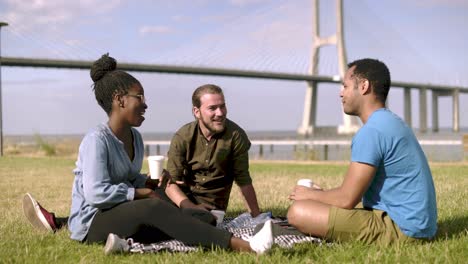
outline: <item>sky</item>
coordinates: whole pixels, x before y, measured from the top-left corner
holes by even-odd
[[[8,57],[62,59],[94,61],[107,52],[119,62],[134,63],[184,65],[307,74],[313,41],[311,35],[312,13],[311,0],[142,0],[138,1],[122,0],[99,1],[95,0],[34,0],[30,1],[0,0],[0,20],[10,25],[1,29],[1,56]],[[468,1],[458,0],[386,0],[380,1],[344,0],[345,43],[348,61],[367,57],[380,59],[387,64],[394,80],[468,87],[468,31]],[[217,84],[224,89],[228,110],[228,117],[248,131],[295,131],[301,123],[306,83],[298,81],[281,81],[225,77],[129,72],[142,82],[148,102],[146,120],[138,130],[145,132],[174,132],[182,125],[193,120],[191,113],[191,94],[196,87],[208,83]],[[7,135],[28,134],[82,134],[108,118],[95,101],[89,71],[16,67],[2,67],[3,132]],[[343,119],[339,97],[340,85],[319,84],[317,126],[336,126],[342,124]],[[332,35],[336,26],[335,15],[335,1],[320,1],[321,36]],[[338,75],[337,52],[333,45],[320,50],[319,75]],[[451,97],[440,97],[439,102],[439,126],[452,127]],[[389,94],[389,109],[403,117],[403,90],[394,87]],[[468,127],[468,94],[461,94],[460,99],[460,119],[462,127]],[[418,91],[413,89],[413,127],[419,126]],[[431,101],[429,92],[428,102],[430,114]],[[431,127],[431,116],[427,123]]]

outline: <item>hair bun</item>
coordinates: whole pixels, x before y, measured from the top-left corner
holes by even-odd
[[[107,54],[102,55],[102,57],[94,62],[91,67],[90,75],[92,80],[96,82],[105,76],[105,74],[116,69],[117,65],[117,63],[115,59],[109,56],[109,53],[105,53]]]

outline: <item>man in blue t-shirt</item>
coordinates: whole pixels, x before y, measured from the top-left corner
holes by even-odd
[[[289,198],[294,201],[288,212],[288,222],[302,232],[334,241],[358,240],[368,243],[390,244],[396,242],[432,239],[437,232],[437,211],[435,190],[431,173],[427,160],[412,130],[400,118],[385,107],[385,103],[391,83],[389,70],[384,63],[374,59],[360,59],[349,64],[340,94],[345,114],[358,116],[364,125],[353,138],[351,148],[351,163],[341,186],[325,191],[316,184],[311,188],[296,186]]]

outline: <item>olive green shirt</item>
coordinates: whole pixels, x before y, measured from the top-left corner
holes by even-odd
[[[233,122],[227,119],[225,129],[222,133],[215,134],[209,142],[203,135],[200,129],[197,121],[192,122],[185,125],[177,131],[172,139],[168,154],[168,159],[167,168],[173,180],[185,182],[186,186],[184,187],[179,186],[189,199],[196,203],[206,203],[216,206],[217,209],[226,210],[228,203],[233,182],[240,186],[251,184],[252,180],[249,173],[249,164],[248,151],[251,144],[244,130]]]

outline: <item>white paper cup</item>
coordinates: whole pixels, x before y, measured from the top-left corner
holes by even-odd
[[[312,188],[313,186],[313,181],[310,179],[300,179],[299,181],[298,179],[297,185],[306,186],[304,187]]]
[[[163,169],[163,163],[165,159],[165,156],[157,155],[155,156],[150,156],[147,158],[148,162],[150,175],[151,179],[160,179]]]
[[[217,225],[221,224],[223,221],[225,215],[225,211],[219,210],[211,210],[211,213],[217,218],[216,222],[217,220]]]

